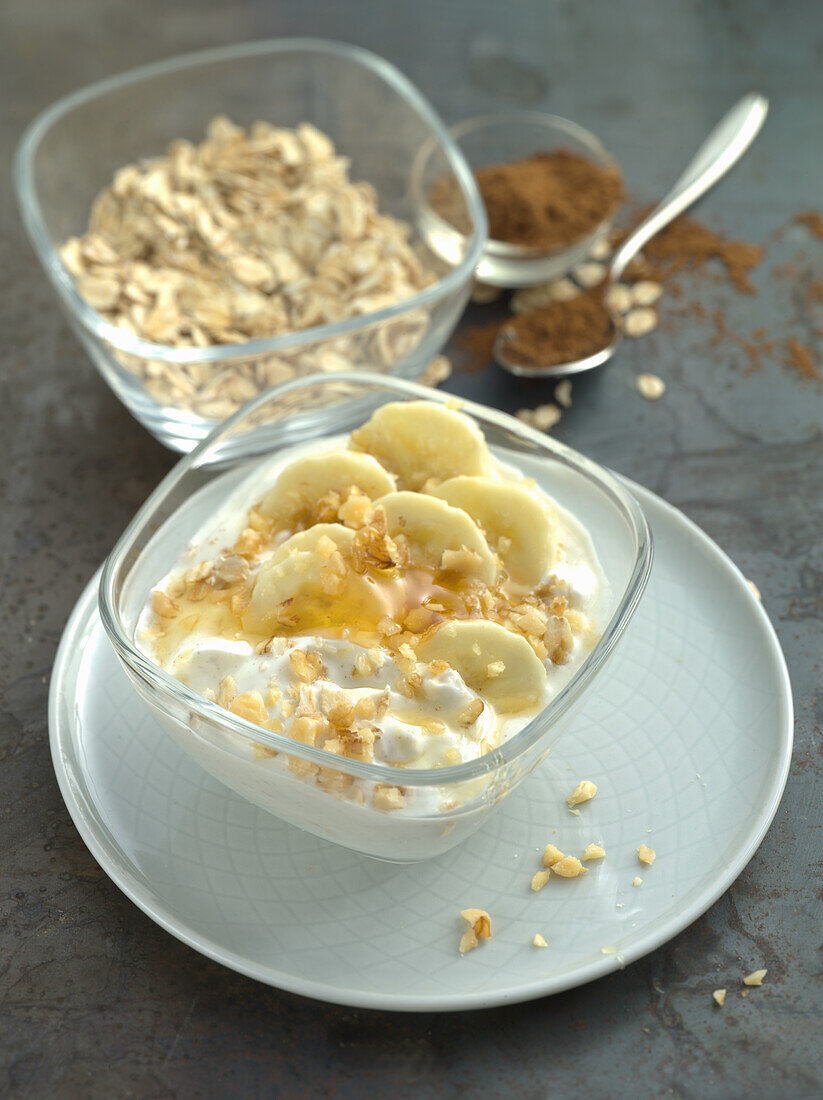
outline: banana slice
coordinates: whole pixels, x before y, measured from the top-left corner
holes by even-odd
[[[526,585],[538,585],[553,564],[556,554],[554,535],[549,510],[535,495],[516,483],[496,481],[484,477],[461,476],[447,480],[433,491],[433,495],[466,512],[482,529],[491,547],[496,549],[509,575],[515,582]]]
[[[401,488],[420,489],[431,477],[438,481],[460,475],[480,475],[489,470],[489,455],[483,435],[469,419],[440,405],[426,401],[388,403],[377,410],[366,424],[351,434],[351,447],[356,451],[364,451],[374,456],[389,470],[396,475]]]
[[[299,459],[282,470],[274,485],[264,496],[259,509],[265,516],[278,518],[285,526],[330,491],[336,491],[344,499],[353,485],[373,500],[395,488],[393,480],[376,459],[369,455],[343,451],[326,451]]]
[[[501,712],[514,712],[536,705],[542,698],[546,684],[546,670],[526,640],[496,623],[480,620],[461,620],[443,623],[433,635],[418,646],[417,655],[423,661],[446,660],[460,675],[466,684]]]
[[[291,536],[278,546],[265,564],[264,569],[284,560],[292,553],[296,551],[316,552],[318,543],[321,538],[327,538],[334,542],[337,548],[345,555],[349,554],[354,538],[354,532],[342,524],[336,523],[320,523],[306,529]]]
[[[386,515],[388,532],[394,538],[404,536],[413,563],[427,565],[435,569],[452,568],[475,577],[489,585],[494,582],[497,570],[496,562],[481,531],[467,513],[432,496],[410,491],[400,491],[387,494],[374,503],[383,506]],[[460,552],[464,547],[473,553],[451,563],[443,561],[444,551]]]
[[[244,630],[261,634],[288,633],[305,629],[377,622],[390,611],[389,594],[372,580],[349,569],[339,578],[328,569],[328,560],[317,548],[318,541],[325,535],[333,541],[345,557],[354,537],[353,532],[339,524],[319,524],[287,539],[261,569],[256,579],[249,605],[242,618]]]

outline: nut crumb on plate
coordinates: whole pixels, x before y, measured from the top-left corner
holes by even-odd
[[[648,866],[652,865],[656,857],[655,851],[644,844],[642,844],[637,850],[638,859],[641,863]]]
[[[564,854],[557,847],[552,844],[547,844],[544,851],[543,858],[543,866],[549,868],[565,858]]]
[[[568,855],[551,866],[551,871],[560,876],[566,878],[574,878],[584,874],[588,873],[588,869],[583,866],[580,860],[576,857]]]
[[[638,887],[642,885],[643,879],[638,876],[633,879],[632,886],[634,887]]]
[[[532,944],[536,947],[547,947],[547,942],[543,936],[539,933],[536,933],[533,938]]]
[[[460,953],[464,954],[478,946],[479,940],[491,938],[491,927],[489,914],[483,909],[470,909],[461,910],[461,917],[469,923],[470,927],[466,930],[461,938],[459,947]]]
[[[584,780],[579,782],[567,800],[568,807],[572,808],[593,798],[597,792],[597,787],[592,781]]]
[[[542,889],[548,881],[550,876],[550,870],[547,869],[538,871],[532,876],[530,886],[532,891],[536,892]]]
[[[605,849],[600,845],[592,843],[587,846],[582,856],[582,861],[596,860],[605,858]]]

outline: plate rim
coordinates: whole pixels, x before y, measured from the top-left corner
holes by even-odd
[[[196,931],[174,915],[153,890],[144,886],[125,853],[103,824],[99,827],[74,782],[62,746],[72,731],[61,721],[59,702],[70,648],[81,624],[99,614],[96,597],[101,566],[95,572],[74,605],[60,639],[50,679],[48,713],[49,739],[53,767],[64,803],[84,843],[109,878],[144,913],[167,932],[196,951],[238,973],[284,991],[328,1003],[354,1008],[417,1012],[469,1010],[521,1003],[581,986],[631,964],[680,934],[704,913],[731,887],[758,849],[774,819],[788,779],[794,738],[794,712],[791,684],[785,658],[775,628],[742,573],[725,551],[686,514],[651,491],[626,478],[620,478],[641,502],[661,509],[674,523],[683,524],[708,553],[730,570],[744,599],[756,609],[767,650],[780,679],[778,738],[780,750],[779,767],[773,771],[767,800],[753,818],[754,828],[733,859],[719,867],[718,879],[696,894],[677,916],[665,921],[662,927],[617,955],[602,956],[563,976],[548,975],[513,989],[464,992],[449,994],[400,994],[363,990],[346,991],[309,978],[302,978],[273,967],[257,965]]]

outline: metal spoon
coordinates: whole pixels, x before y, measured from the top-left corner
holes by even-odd
[[[759,93],[749,93],[738,102],[716,126],[670,191],[661,202],[626,239],[614,255],[609,268],[608,283],[616,283],[629,263],[648,241],[710,189],[743,155],[761,128],[768,111],[768,99]],[[510,337],[504,327],[497,336],[494,346],[494,358],[510,373],[524,377],[565,376],[583,372],[600,366],[612,357],[620,341],[620,330],[612,323],[612,341],[596,353],[575,361],[544,367],[527,366],[513,361],[506,351]]]

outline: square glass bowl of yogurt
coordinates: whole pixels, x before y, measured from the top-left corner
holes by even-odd
[[[352,375],[315,376],[284,384],[246,406],[178,464],[141,509],[107,560],[100,586],[101,619],[128,676],[163,728],[207,771],[253,803],[321,837],[379,858],[405,862],[432,857],[464,839],[530,773],[557,740],[626,628],[646,585],[652,557],[649,529],[635,500],[611,473],[507,415],[396,379]],[[238,434],[254,443],[255,453],[226,463]],[[344,381],[345,399],[331,405],[323,393]],[[296,418],[279,415],[302,407],[310,411]]]

